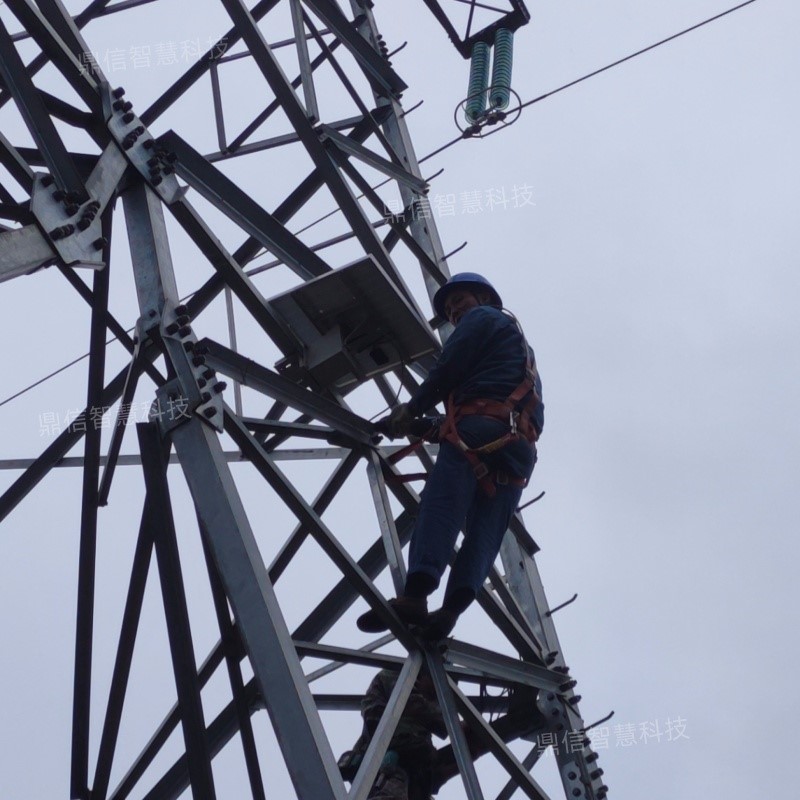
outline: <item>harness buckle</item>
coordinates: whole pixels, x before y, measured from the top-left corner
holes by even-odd
[[[476,478],[479,481],[485,478],[489,473],[488,468],[484,462],[478,461],[473,467],[473,471]]]
[[[513,436],[516,436],[518,433],[518,426],[519,412],[513,410],[509,412],[509,421],[510,431]]]

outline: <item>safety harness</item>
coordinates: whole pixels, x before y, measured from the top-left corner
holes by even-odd
[[[496,484],[504,485],[527,486],[527,479],[509,475],[503,470],[490,470],[483,458],[522,438],[532,444],[538,440],[540,432],[533,421],[533,413],[541,401],[536,388],[536,368],[528,351],[524,379],[505,400],[483,399],[470,399],[460,404],[456,403],[452,392],[447,402],[447,412],[439,433],[440,440],[448,441],[460,450],[470,464],[480,487],[490,497],[496,496]],[[487,417],[509,424],[509,430],[502,436],[479,447],[470,448],[459,435],[457,424],[462,418],[473,415]]]
[[[511,476],[503,470],[490,470],[483,458],[516,441],[523,439],[534,445],[541,432],[534,423],[533,415],[541,400],[537,388],[537,370],[519,322],[509,312],[505,311],[514,321],[521,335],[526,351],[525,375],[522,381],[505,400],[487,399],[469,399],[461,403],[456,403],[452,391],[446,403],[446,414],[437,432],[434,428],[418,441],[394,454],[389,462],[394,463],[420,445],[424,439],[436,439],[448,442],[457,447],[470,464],[480,487],[487,496],[495,497],[497,485],[527,486],[527,479]],[[457,424],[463,417],[476,415],[498,420],[509,425],[509,431],[499,438],[476,448],[469,447],[459,435]],[[400,480],[411,480],[421,477],[426,477],[426,473],[402,476]]]

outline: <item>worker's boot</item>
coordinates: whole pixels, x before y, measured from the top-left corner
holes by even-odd
[[[462,587],[451,590],[448,586],[442,608],[429,614],[427,622],[422,629],[422,637],[429,641],[438,641],[447,637],[453,629],[460,615],[471,603],[475,597],[475,591],[467,587]]]
[[[408,625],[424,625],[428,618],[427,597],[417,598],[402,595],[387,602],[401,620]],[[375,633],[388,630],[388,626],[378,614],[377,612],[371,609],[357,618],[357,627],[364,632]]]
[[[447,637],[454,628],[459,616],[458,612],[446,607],[444,607],[431,613],[422,629],[422,637],[429,641],[438,641]]]

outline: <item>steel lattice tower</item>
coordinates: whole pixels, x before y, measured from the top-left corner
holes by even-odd
[[[93,0],[78,14],[58,0],[7,0],[0,19],[0,219],[0,281],[38,281],[46,270],[85,305],[90,351],[83,408],[39,454],[20,466],[0,498],[0,520],[31,501],[54,470],[73,461],[81,464],[80,526],[68,531],[78,551],[74,678],[69,797],[84,800],[179,797],[215,798],[216,759],[238,747],[244,785],[255,799],[269,797],[277,759],[300,800],[365,799],[421,665],[431,671],[450,736],[439,752],[441,775],[462,783],[458,797],[546,797],[531,772],[549,744],[561,742],[556,757],[566,798],[602,798],[606,795],[535,565],[536,546],[518,514],[478,604],[497,632],[498,647],[475,644],[466,625],[441,647],[424,647],[385,604],[404,582],[403,548],[410,536],[418,495],[397,477],[393,446],[377,438],[369,420],[414,387],[439,350],[427,300],[449,273],[434,221],[421,210],[428,188],[412,147],[400,101],[405,84],[392,67],[369,0],[262,0],[251,6],[240,0],[187,4],[226,22],[223,31],[168,87],[122,91],[93,47],[92,30],[142,23],[164,38],[165,2]],[[142,639],[143,604],[149,590],[163,603],[164,638],[177,696],[137,756],[123,746],[128,709],[149,700],[136,695],[130,677]],[[369,673],[386,666],[398,670],[399,680],[366,758],[349,790],[336,769],[335,723],[323,724],[323,712],[355,713]],[[113,526],[122,476],[138,475],[140,519],[119,593],[121,613],[115,630],[104,630],[97,611],[104,527]],[[467,3],[467,34],[461,35],[446,3],[426,2],[433,16],[419,6],[420,24],[441,24],[465,56],[478,3]],[[360,642],[352,621],[367,603],[383,613],[392,632],[376,641]],[[139,311],[121,319],[113,306],[111,275],[131,276]],[[201,556],[210,608],[197,613],[186,552],[192,545]],[[218,625],[217,642],[198,660],[196,620],[208,610]],[[491,25],[521,25],[528,17],[521,2],[504,3]],[[98,646],[114,640],[107,688],[97,689]],[[299,598],[282,588],[302,560],[314,566]],[[351,495],[360,498],[348,524],[329,520],[327,510]],[[212,712],[206,694],[219,678],[227,680],[227,701]],[[259,728],[269,728],[278,745],[268,759],[257,741]],[[188,489],[195,520],[184,520],[177,507]],[[332,676],[340,676],[336,691],[315,691]],[[422,449],[417,459],[430,470],[432,453]],[[480,744],[469,754],[464,729]],[[141,397],[150,411],[136,416]]]

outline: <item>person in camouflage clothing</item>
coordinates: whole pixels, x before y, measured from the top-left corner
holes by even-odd
[[[374,784],[368,796],[370,800],[431,800],[433,763],[436,753],[431,734],[443,737],[447,734],[430,675],[423,670],[416,681],[395,731]],[[379,672],[371,682],[361,703],[361,712],[364,723],[363,731],[353,749],[340,758],[340,767],[346,780],[352,780],[386,707],[397,679],[397,672],[385,669]]]

